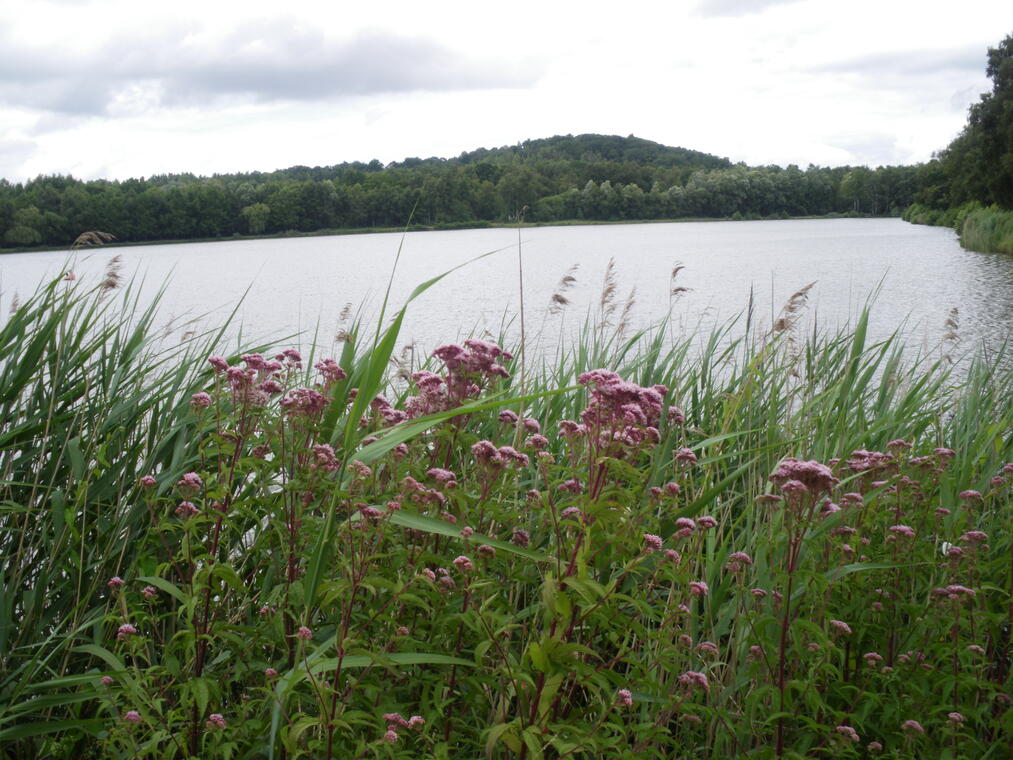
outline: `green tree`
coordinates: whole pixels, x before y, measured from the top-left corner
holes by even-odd
[[[269,205],[262,203],[254,203],[243,208],[241,212],[242,217],[250,234],[261,234],[267,229],[267,225],[270,217],[271,211]]]

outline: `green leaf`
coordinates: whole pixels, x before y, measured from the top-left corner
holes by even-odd
[[[392,511],[389,519],[394,524],[413,530],[465,540],[460,534],[460,528],[447,522],[429,517],[407,512],[403,510]],[[499,550],[517,555],[538,562],[548,561],[548,557],[541,553],[517,546],[509,542],[491,538],[482,534],[474,533],[467,539],[473,544],[487,544]]]

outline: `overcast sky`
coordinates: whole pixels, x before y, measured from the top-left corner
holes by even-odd
[[[120,179],[170,172],[216,173],[377,159],[385,163],[411,156],[453,156],[465,151],[567,133],[629,134],[755,164],[897,164],[926,160],[961,130],[968,106],[990,85],[984,73],[986,50],[1013,31],[1013,2],[1006,0],[673,0],[653,2],[423,2],[275,0],[175,0],[156,4],[137,0],[0,0],[0,176],[19,181],[45,172]]]

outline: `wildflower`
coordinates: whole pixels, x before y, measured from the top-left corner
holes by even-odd
[[[413,715],[408,719],[407,723],[407,727],[414,729],[419,729],[426,724],[425,719],[417,715]]]
[[[128,637],[137,633],[137,629],[130,623],[126,623],[119,626],[117,633],[117,639],[122,640],[128,638]]]
[[[347,378],[346,372],[332,359],[325,359],[313,365],[324,378],[326,384],[329,385]]]
[[[210,407],[212,403],[212,397],[204,391],[195,393],[191,397],[191,405],[196,409],[204,409]]]
[[[544,436],[539,434],[535,434],[526,439],[524,446],[540,451],[545,449],[549,444],[548,439]]]
[[[583,515],[580,509],[574,506],[570,506],[561,511],[561,519],[571,519],[580,520]]]
[[[409,724],[400,713],[388,713],[383,715],[383,719],[389,728],[401,727],[405,727]]]
[[[680,645],[687,647],[691,647],[693,644],[693,640],[691,636],[685,633],[679,635],[677,639]]]
[[[883,751],[883,746],[880,742],[876,741],[871,741],[867,746],[867,750],[871,753],[877,753]]]
[[[918,721],[912,720],[907,720],[902,723],[901,728],[902,730],[911,734],[924,734],[924,729]]]
[[[383,734],[382,741],[388,743],[393,744],[398,741],[398,734],[394,729],[390,728]]]
[[[677,519],[675,523],[675,527],[680,530],[687,529],[691,531],[695,530],[696,524],[692,519],[683,517]]]
[[[757,502],[769,504],[775,504],[783,501],[783,497],[777,494],[767,493],[766,494],[762,494],[756,497]]]
[[[681,427],[685,422],[685,414],[683,410],[676,406],[670,406],[667,412],[667,416],[670,423]]]
[[[667,559],[671,561],[676,564],[680,563],[681,557],[680,553],[673,549],[667,549],[663,552]]]
[[[522,424],[526,432],[537,434],[540,433],[541,428],[539,422],[533,418],[527,417],[522,419]]]
[[[283,397],[279,403],[289,416],[296,417],[302,416],[313,417],[320,415],[328,404],[328,398],[315,389],[300,387],[291,390]]]
[[[142,487],[147,488],[153,488],[156,484],[156,480],[153,476],[149,475],[145,475],[139,479],[139,483]]]
[[[935,513],[941,517],[947,516],[951,514],[951,510],[944,507],[935,507]]]
[[[142,588],[141,594],[147,599],[151,600],[157,597],[157,589],[153,586],[149,585]]]
[[[360,479],[366,479],[372,474],[372,470],[369,466],[358,460],[353,460],[347,467],[346,469],[351,472]]]
[[[632,693],[627,689],[619,689],[617,692],[617,697],[616,702],[619,707],[631,707],[633,703]]]
[[[976,596],[976,592],[972,589],[958,584],[951,584],[944,589],[951,600],[957,600],[962,597],[973,598]]]
[[[123,717],[124,720],[131,723],[140,723],[142,719],[138,711],[134,710],[130,710],[125,713]]]
[[[184,500],[180,502],[180,503],[174,511],[176,515],[184,519],[195,515],[199,514],[199,510],[192,502]]]
[[[466,526],[460,531],[460,535],[464,538],[470,538],[474,534],[474,530],[470,526]]]
[[[849,635],[852,633],[852,630],[848,624],[843,621],[833,619],[829,621],[831,627],[835,629],[838,632]]]
[[[112,589],[116,589],[124,585],[125,581],[118,576],[114,576],[107,582],[107,586]]]
[[[188,472],[177,482],[177,486],[184,489],[199,490],[202,486],[202,480],[198,474],[194,472]]]
[[[836,733],[844,737],[845,740],[856,743],[860,740],[859,736],[856,731],[852,727],[845,725],[838,725],[835,729]]]
[[[269,668],[265,668],[264,672],[265,678],[272,679],[278,675],[278,671],[271,667],[267,667]]]
[[[817,652],[821,650],[820,644],[816,642],[809,642],[806,647],[812,652]]]
[[[100,680],[103,685],[108,686],[114,683],[114,679],[109,676],[103,676]]]
[[[983,498],[980,492],[975,490],[966,490],[959,494],[960,498],[966,501],[982,501]]]
[[[979,645],[972,644],[967,646],[967,650],[973,653],[983,656],[986,654],[985,649]]]
[[[498,450],[498,454],[504,461],[513,463],[520,467],[526,467],[529,462],[529,457],[525,454],[518,452],[513,446],[501,446]]]
[[[395,630],[396,635],[404,637],[410,635],[410,629],[405,626],[400,626]]]
[[[755,660],[761,660],[763,657],[763,648],[758,645],[753,645],[749,647],[750,657]]]
[[[730,572],[735,573],[740,572],[742,567],[754,564],[749,554],[742,552],[735,552],[729,555],[726,567]]]
[[[652,534],[644,534],[644,552],[652,552],[661,550],[663,543],[663,539],[656,535]]]
[[[702,720],[699,716],[692,714],[686,713],[681,715],[681,719],[688,723],[697,724],[701,724]]]
[[[915,531],[910,526],[904,525],[894,525],[889,528],[889,531],[895,535],[909,538],[913,538],[915,535]]]
[[[802,483],[808,491],[816,492],[829,491],[840,482],[833,474],[829,466],[813,460],[803,461],[791,457],[784,459],[769,479],[776,484],[782,484],[782,491],[788,482]]]
[[[766,590],[759,588],[754,588],[749,591],[754,597],[759,600],[765,598],[768,592]]]
[[[693,671],[688,671],[679,676],[678,680],[683,686],[692,687],[696,686],[705,691],[709,691],[709,682],[706,675],[702,673]]]
[[[456,476],[454,472],[446,469],[433,467],[429,469],[426,474],[441,483],[448,483],[456,480]]]
[[[514,412],[510,410],[503,410],[499,413],[498,418],[499,422],[507,424],[515,424],[518,420],[518,415]]]
[[[713,642],[705,641],[698,644],[695,648],[697,652],[715,657],[719,655],[719,647]]]
[[[965,717],[961,713],[957,712],[949,712],[947,718],[948,716],[948,722],[954,727],[959,727],[964,723]]]
[[[865,660],[867,664],[871,666],[883,661],[883,657],[876,652],[868,652],[863,655],[863,659]]]
[[[224,729],[227,725],[223,715],[216,713],[211,713],[208,718],[205,725],[209,728],[216,728]]]
[[[708,594],[709,590],[707,583],[703,581],[691,581],[689,584],[690,592],[696,596],[705,596]]]
[[[530,535],[526,530],[519,528],[514,528],[512,534],[511,540],[514,544],[523,548],[528,546],[530,541]]]
[[[300,626],[296,633],[296,637],[301,640],[307,641],[311,639],[313,635],[312,631],[309,627],[305,626]]]
[[[682,447],[676,451],[674,457],[676,462],[687,466],[691,466],[697,463],[698,460],[696,455],[690,448]]]
[[[420,572],[420,574],[426,577],[429,581],[436,582],[436,575],[434,571],[428,568],[423,568]]]
[[[965,533],[960,537],[960,541],[974,545],[981,544],[988,540],[988,536],[984,531],[972,530]]]
[[[495,548],[487,544],[483,544],[478,547],[477,552],[482,558],[487,559],[491,559],[495,557],[496,552]]]
[[[708,515],[704,515],[697,518],[696,522],[699,529],[706,530],[716,527],[718,523],[716,519]]]
[[[453,560],[453,564],[463,573],[472,571],[474,568],[472,561],[467,557],[462,555]]]
[[[268,615],[272,613],[272,608],[267,605],[263,605],[258,610],[259,614],[264,616]]]
[[[790,496],[799,495],[809,493],[809,489],[805,484],[798,480],[788,480],[781,485],[782,492]]]
[[[674,482],[669,482],[664,485],[664,490],[667,495],[673,498],[679,496],[681,491],[681,487],[678,483]]]

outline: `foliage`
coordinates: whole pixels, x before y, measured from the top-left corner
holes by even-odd
[[[0,335],[4,413],[0,525],[3,589],[0,659],[0,746],[5,757],[365,757],[506,758],[857,756],[878,742],[890,757],[998,757],[1009,741],[1009,514],[1013,376],[999,364],[974,363],[963,380],[924,360],[908,360],[894,342],[866,345],[867,313],[849,332],[803,337],[781,327],[761,340],[679,337],[661,328],[626,339],[601,322],[528,382],[528,396],[516,398],[509,354],[482,340],[442,348],[406,382],[386,374],[400,319],[370,340],[354,329],[338,361],[305,359],[296,350],[203,361],[216,336],[159,355],[147,312],[130,314],[101,290],[83,294],[61,280],[13,312]]]
[[[1010,253],[1013,249],[1010,216],[1013,212],[1013,33],[1002,40],[997,47],[989,49],[986,71],[993,84],[992,91],[981,95],[980,101],[970,106],[967,123],[960,135],[932,161],[918,169],[918,187],[913,205],[904,213],[904,218],[915,223],[951,226],[960,234],[962,246],[971,250]]]
[[[192,175],[162,175],[139,180],[82,182],[65,176],[45,176],[20,185],[0,181],[0,241],[11,247],[68,244],[80,229],[106,229],[123,242],[171,240],[401,226],[408,217],[422,225],[448,227],[514,220],[518,210],[528,205],[527,221],[672,219],[688,217],[767,218],[835,213],[899,214],[911,201],[916,188],[916,167],[848,168],[748,167],[694,151],[664,146],[634,137],[582,135],[528,141],[512,147],[476,151],[451,159],[409,159],[386,166],[356,162],[329,167],[295,167],[271,173],[249,173],[199,178]]]

